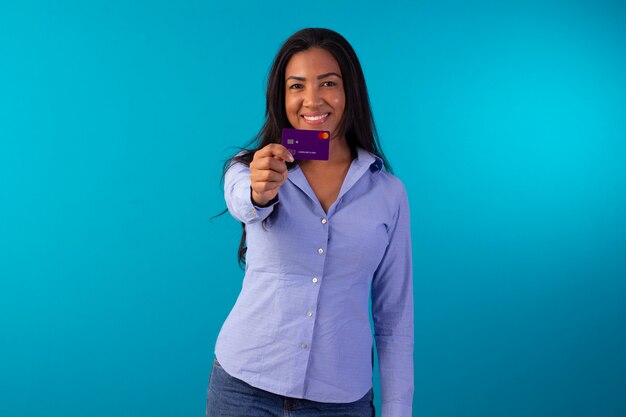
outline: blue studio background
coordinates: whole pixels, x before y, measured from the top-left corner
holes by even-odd
[[[384,150],[409,191],[412,219],[416,327],[414,416],[625,416],[626,412],[626,29],[626,8],[620,1],[436,1],[371,3],[338,1],[328,3],[172,1],[22,1],[0,3],[0,416],[202,416],[215,339],[241,288],[242,273],[235,259],[241,226],[228,215],[209,220],[225,208],[220,183],[222,161],[257,132],[263,120],[265,77],[277,48],[293,31],[310,26],[330,27],[342,33],[355,47],[363,65]],[[380,409],[379,377],[375,378],[376,407]]]

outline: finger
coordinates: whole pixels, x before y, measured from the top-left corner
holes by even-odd
[[[290,152],[283,145],[279,144],[269,144],[264,147],[255,153],[254,158],[260,158],[264,157],[269,156],[285,161],[293,163],[294,159]]]
[[[284,180],[284,174],[280,173],[270,170],[260,170],[256,171],[252,171],[250,175],[251,182],[273,182],[282,183]]]
[[[250,172],[261,171],[268,171],[266,170],[277,172],[281,174],[285,173],[287,170],[287,164],[279,159],[272,157],[266,157],[255,160],[250,163]]]
[[[276,190],[279,186],[280,188],[280,184],[275,182],[258,182],[253,184],[252,185],[252,190],[260,194],[267,193],[265,192]]]
[[[274,157],[264,157],[260,159],[252,162],[250,165],[251,170],[257,169],[258,170],[271,170],[277,172],[282,173],[288,169],[285,162]]]

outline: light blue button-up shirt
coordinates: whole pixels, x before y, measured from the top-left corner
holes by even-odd
[[[338,196],[326,214],[298,165],[290,170],[274,204],[265,208],[256,207],[251,203],[250,169],[242,163],[232,164],[225,176],[225,199],[230,213],[245,225],[247,236],[246,270],[241,291],[217,338],[215,354],[225,372],[255,387],[281,395],[323,402],[353,402],[363,397],[372,386],[372,334],[369,318],[369,297],[371,292],[374,333],[379,362],[383,417],[411,417],[414,384],[413,363],[414,336],[412,271],[409,206],[405,189],[400,180],[382,169],[382,160],[359,148],[357,158],[353,160]]]

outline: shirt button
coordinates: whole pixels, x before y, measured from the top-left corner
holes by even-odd
[[[327,223],[327,219],[325,218],[324,217],[321,221],[322,224],[326,224]]]
[[[317,277],[313,277],[312,280],[313,283],[317,283],[318,282],[318,278]]]
[[[302,343],[301,346],[302,349],[307,349],[308,347],[309,346],[305,343]]]
[[[322,254],[324,252],[323,248],[319,248],[318,251],[319,254]]]
[[[312,312],[310,311],[309,311],[306,313],[307,317],[311,317],[312,316]]]

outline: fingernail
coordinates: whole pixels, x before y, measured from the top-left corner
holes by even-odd
[[[288,161],[290,162],[294,162],[295,159],[294,158],[290,153],[289,156]]]

